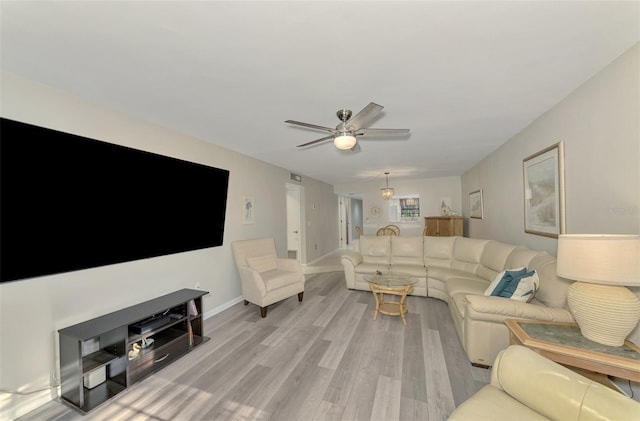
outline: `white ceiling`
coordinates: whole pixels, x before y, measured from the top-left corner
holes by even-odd
[[[640,1],[581,1],[413,1],[357,2],[136,1],[34,2],[1,1],[1,64],[3,69],[74,93],[90,100],[331,184],[342,184],[383,178],[386,170],[392,178],[461,175],[633,45],[640,40]],[[334,112],[344,107],[356,112],[372,101],[386,107],[370,128],[411,128],[411,135],[398,138],[359,138],[360,152],[339,151],[328,141],[303,150],[295,146],[322,137],[325,133],[284,124],[287,118],[334,128],[339,122]]]

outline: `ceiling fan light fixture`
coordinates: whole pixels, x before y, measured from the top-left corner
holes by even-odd
[[[381,193],[382,197],[384,200],[388,200],[394,196],[394,188],[390,188],[388,185],[388,178],[389,172],[385,172],[386,178],[386,186],[385,188],[381,188]]]
[[[340,135],[334,138],[334,145],[339,149],[343,150],[347,150],[351,149],[355,146],[356,142],[356,138],[353,134],[345,132],[346,133],[340,133]]]

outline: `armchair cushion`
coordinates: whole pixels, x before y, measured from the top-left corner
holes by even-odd
[[[297,272],[292,272],[281,270],[276,269],[261,273],[261,276],[266,288],[267,293],[286,286],[298,283],[300,283],[300,274]]]
[[[253,269],[260,273],[262,273],[274,270],[278,268],[276,256],[268,254],[264,255],[255,257],[248,257],[246,258],[248,266]]]

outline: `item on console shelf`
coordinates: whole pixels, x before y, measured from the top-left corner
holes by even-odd
[[[170,322],[171,318],[164,314],[163,315],[157,316],[157,315],[150,318],[137,323],[130,326],[130,328],[134,333],[143,334],[151,331]]]
[[[149,347],[153,345],[154,341],[154,339],[152,338],[143,338],[141,342],[141,348],[144,349]]]
[[[194,300],[190,300],[188,303],[188,312],[190,316],[196,316],[198,315],[198,311],[196,306]]]
[[[140,351],[141,347],[139,344],[135,343],[132,345],[132,349],[129,351],[128,355],[128,359],[131,360],[137,359],[140,354]]]
[[[104,366],[92,371],[84,376],[83,377],[83,381],[84,387],[88,389],[92,389],[106,381],[106,368]]]

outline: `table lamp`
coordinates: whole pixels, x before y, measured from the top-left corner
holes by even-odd
[[[610,346],[621,346],[640,318],[640,299],[624,286],[640,286],[640,235],[579,234],[559,235],[557,258],[557,275],[577,281],[569,286],[567,298],[570,311],[578,324],[583,336],[593,341]]]

